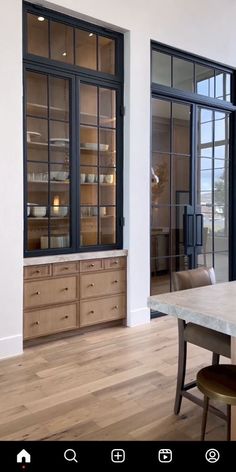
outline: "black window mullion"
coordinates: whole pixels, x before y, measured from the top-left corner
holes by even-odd
[[[100,87],[97,87],[97,133],[98,147],[97,145],[98,152],[97,156],[98,162],[97,161],[98,166],[97,171],[97,207],[98,209],[97,214],[98,212],[97,219],[97,244],[99,245],[101,244],[100,231],[101,222],[100,221]]]
[[[97,33],[96,38],[96,69],[98,72],[99,68],[99,39],[98,39],[99,37]]]
[[[48,19],[48,42],[49,40],[48,47],[49,55],[49,59],[51,59],[51,21],[52,20]]]
[[[48,125],[47,129],[48,133],[48,247],[50,250],[51,246],[51,196],[51,176],[50,155],[50,99],[49,95],[50,91],[50,77],[48,73],[47,78],[47,113]]]
[[[212,138],[213,142],[212,157],[212,257],[213,267],[215,267],[215,197],[214,193],[215,167],[215,111],[212,111],[213,120],[212,121]]]
[[[76,232],[74,240],[75,242],[75,250],[79,250],[81,246],[81,190],[80,175],[81,171],[80,154],[80,97],[80,86],[81,82],[78,76],[74,80],[75,85],[74,90],[75,97],[72,96],[72,100],[74,104],[74,120],[72,114],[72,121],[74,125],[73,134],[75,142],[75,151],[72,157],[74,164],[75,177],[73,180],[73,184],[72,191],[75,199],[74,206],[75,214],[72,213],[72,223],[74,226],[74,231]]]

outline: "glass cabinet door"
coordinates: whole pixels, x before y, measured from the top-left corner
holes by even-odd
[[[82,83],[80,85],[80,246],[106,245],[115,244],[117,239],[116,234],[116,91],[113,89]]]
[[[67,248],[71,247],[70,229],[71,195],[70,186],[70,135],[69,112],[69,79],[57,77],[50,74],[27,71],[26,76],[26,213],[27,217],[26,250],[31,251],[55,248]]]

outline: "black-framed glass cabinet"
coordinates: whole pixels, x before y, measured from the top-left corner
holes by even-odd
[[[24,106],[25,206],[25,256],[117,248],[122,248],[123,200],[122,194],[123,124],[123,39],[122,35],[25,3],[24,9]]]
[[[152,117],[151,186],[151,295],[173,291],[173,272],[201,266],[215,267],[217,282],[226,281],[235,277],[232,241],[234,232],[233,222],[234,208],[234,188],[233,184],[235,173],[233,133],[235,108],[233,101],[233,71],[229,69],[160,45],[152,43],[152,97],[151,101]]]

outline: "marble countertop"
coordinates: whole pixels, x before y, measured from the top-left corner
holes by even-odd
[[[49,256],[44,256],[28,258],[24,258],[24,266],[38,265],[45,264],[61,262],[76,261],[82,260],[97,259],[103,258],[118,257],[127,256],[129,252],[125,249],[120,250],[100,251],[92,252],[78,253],[68,254],[64,254]]]
[[[195,323],[236,337],[236,281],[234,281],[180,291],[153,296],[148,297],[148,307],[159,312],[174,316],[189,322],[190,321]]]

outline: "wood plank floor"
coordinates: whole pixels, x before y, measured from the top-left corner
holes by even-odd
[[[22,356],[0,362],[0,440],[199,440],[202,409],[184,398],[181,413],[177,418],[173,413],[177,364],[177,328],[176,321],[168,316],[153,320],[149,325],[133,328],[113,327],[33,347],[27,348]],[[200,368],[210,363],[211,355],[197,347],[190,346],[188,360],[188,380],[193,379]],[[224,440],[226,436],[226,428],[223,420],[209,414],[206,440]]]

